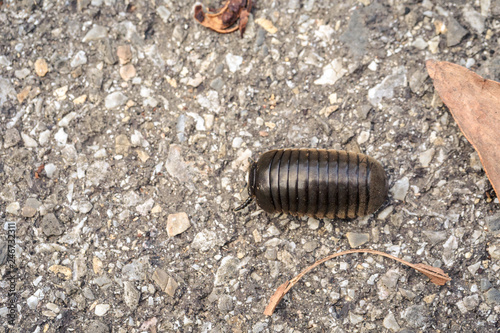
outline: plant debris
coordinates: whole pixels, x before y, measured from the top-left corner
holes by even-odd
[[[194,17],[197,22],[206,27],[220,33],[230,33],[239,29],[241,37],[243,37],[251,10],[252,6],[252,0],[227,0],[224,6],[216,10],[209,9],[208,14],[203,11],[202,5],[196,5],[194,9]],[[239,25],[235,25],[235,23],[239,18]]]
[[[395,260],[415,269],[430,278],[431,282],[437,285],[443,285],[452,279],[441,269],[421,263],[417,264],[413,264],[404,260],[380,251],[368,249],[353,249],[333,254],[315,262],[315,263],[305,269],[295,277],[279,286],[275,293],[271,297],[269,302],[264,312],[264,315],[271,316],[274,312],[276,307],[288,291],[307,273],[319,265],[333,258],[348,254],[357,253],[367,253],[379,255]]]
[[[477,74],[461,66],[451,63],[442,61],[428,60],[426,64],[429,75],[434,81],[434,86],[440,97],[449,109],[462,132],[478,153],[485,171],[497,195],[500,190],[500,147],[500,83],[485,79]]]

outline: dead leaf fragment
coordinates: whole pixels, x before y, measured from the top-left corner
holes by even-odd
[[[194,18],[197,22],[206,27],[220,33],[230,33],[239,29],[241,37],[243,36],[252,7],[252,0],[227,0],[225,4],[219,9],[205,13],[203,10],[202,5],[196,5],[194,9]],[[239,23],[237,26],[236,24],[239,18]]]
[[[496,193],[500,193],[500,83],[485,79],[464,67],[452,63],[428,60],[426,64],[430,76],[434,81],[434,86],[441,99],[448,107],[462,132],[478,153],[487,175]]]
[[[430,278],[432,283],[439,285],[444,285],[446,282],[451,280],[447,274],[442,269],[438,268],[420,263],[421,264],[413,264],[401,259],[383,252],[369,249],[354,249],[333,254],[315,262],[315,263],[305,269],[295,277],[279,286],[275,292],[271,297],[269,302],[264,312],[264,315],[271,316],[274,312],[276,307],[284,296],[303,276],[316,267],[329,260],[343,255],[355,253],[366,253],[380,255],[395,260],[415,269],[416,270],[424,274]]]
[[[259,18],[254,21],[258,24],[269,33],[271,34],[275,34],[278,30],[273,24],[271,21],[264,18]]]

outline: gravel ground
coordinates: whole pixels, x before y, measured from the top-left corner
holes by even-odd
[[[411,332],[496,332],[500,324],[500,204],[484,195],[492,188],[475,153],[436,94],[424,66],[427,59],[446,60],[466,66],[490,79],[500,80],[500,0],[347,1],[293,0],[257,1],[243,39],[237,34],[220,35],[195,23],[191,16],[195,1],[36,0],[0,0],[0,214],[3,227],[0,236],[0,332]],[[362,152],[379,160],[387,170],[391,195],[378,213],[351,221],[304,218],[266,214],[253,204],[237,214],[231,210],[245,199],[247,161],[270,149],[286,147],[334,148]],[[453,280],[442,287],[435,286],[424,276],[391,260],[369,255],[352,255],[328,262],[307,275],[284,299],[271,318],[261,314],[275,289],[316,260],[352,245],[384,251],[416,263],[423,262],[442,268]],[[8,254],[9,221],[16,224],[15,257]],[[10,310],[15,314],[14,325],[8,325]],[[14,287],[17,300],[7,292]],[[11,259],[18,268],[11,273]],[[269,22],[278,30],[273,34]]]

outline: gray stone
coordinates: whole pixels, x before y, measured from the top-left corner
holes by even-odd
[[[318,246],[318,242],[316,241],[308,241],[310,242],[306,242],[303,247],[305,252],[311,252],[315,250]]]
[[[26,202],[24,207],[22,208],[21,215],[24,217],[31,217],[35,216],[36,213],[41,204],[37,199],[32,198],[28,198]]]
[[[93,282],[97,285],[102,289],[106,289],[110,287],[112,285],[113,281],[106,275],[102,275],[94,279]]]
[[[147,216],[153,207],[154,204],[154,200],[151,198],[147,200],[142,204],[137,206],[136,209],[139,214],[143,216]]]
[[[213,89],[218,91],[221,90],[224,85],[224,81],[219,77],[216,78],[210,82],[210,87]]]
[[[469,311],[474,309],[479,305],[480,299],[479,301],[479,297],[477,294],[469,296],[465,297],[464,297],[463,301],[462,301],[464,305]]]
[[[277,256],[277,249],[273,247],[269,247],[271,248],[267,248],[264,254],[264,257],[269,260],[276,260]]]
[[[464,7],[463,12],[464,18],[469,25],[479,34],[482,34],[485,29],[485,17],[482,16],[479,12],[475,11],[471,5],[469,4],[468,4]]]
[[[492,288],[485,294],[486,300],[486,302],[489,304],[500,304],[500,291],[494,288]]]
[[[257,322],[252,328],[252,333],[259,333],[264,332],[268,325],[266,322]]]
[[[494,234],[496,234],[500,233],[500,213],[496,213],[498,214],[495,214],[486,218],[487,226],[488,224],[488,231]]]
[[[480,285],[481,291],[483,291],[484,292],[489,290],[492,286],[492,285],[488,279],[484,278],[482,280],[481,278]]]
[[[351,248],[354,248],[364,244],[369,241],[369,234],[367,233],[357,233],[349,232],[345,234],[349,242]]]
[[[421,165],[425,168],[429,167],[430,164],[433,158],[435,153],[435,149],[433,148],[431,148],[419,154],[419,160]]]
[[[133,283],[129,281],[124,281],[123,286],[124,284],[124,293],[123,295],[125,303],[129,308],[133,310],[137,308],[138,306],[141,294],[135,287]]]
[[[168,23],[168,19],[170,18],[171,14],[171,12],[164,6],[159,6],[156,10],[157,13],[164,22],[164,23]]]
[[[230,280],[237,278],[238,274],[237,268],[240,262],[238,259],[231,256],[227,256],[222,259],[219,267],[216,273],[214,282],[214,286],[225,286],[229,284]]]
[[[88,168],[86,174],[87,180],[86,184],[88,185],[86,186],[96,186],[100,184],[105,178],[107,174],[110,164],[104,161],[96,161]]]
[[[349,47],[350,51],[355,57],[360,58],[366,53],[366,48],[368,44],[368,35],[369,31],[365,24],[365,20],[359,9],[353,12],[349,21],[347,29],[340,37],[340,41],[347,45]]]
[[[403,319],[405,320],[410,327],[415,328],[420,328],[424,326],[428,320],[427,313],[426,314],[427,311],[424,305],[412,305],[405,309],[402,314]]]
[[[106,324],[101,321],[97,320],[92,320],[88,326],[87,324],[86,330],[87,332],[98,333],[108,333],[111,331],[110,330],[107,324]]]
[[[21,140],[21,137],[18,130],[14,128],[10,128],[5,131],[4,138],[4,148],[8,148],[16,146]],[[1,91],[1,86],[0,89]]]
[[[438,231],[426,230],[428,231],[423,231],[423,233],[429,240],[433,245],[439,243],[443,241],[447,238],[447,232],[445,231]]]
[[[465,28],[461,26],[457,20],[452,17],[451,16],[448,20],[447,27],[448,30],[446,34],[447,42],[447,46],[450,47],[454,46],[459,44],[463,38],[468,32]]]
[[[218,304],[218,309],[223,313],[232,311],[234,308],[234,304],[233,299],[231,296],[227,295],[223,295],[219,297]]]
[[[110,94],[106,96],[105,101],[105,107],[108,109],[113,109],[119,107],[123,105],[127,102],[128,99],[126,95],[119,91]]]
[[[40,226],[41,229],[44,234],[48,237],[53,236],[57,236],[61,235],[64,231],[64,228],[57,218],[53,213],[48,213],[50,214],[45,215],[42,220]]]
[[[393,199],[398,200],[404,201],[406,197],[409,187],[409,180],[407,177],[403,177],[395,183],[393,187],[390,190],[391,193],[393,197]]]
[[[6,213],[14,215],[19,215],[20,204],[17,202],[13,202],[9,204],[8,204],[6,208]]]
[[[165,291],[167,287],[168,281],[170,277],[163,269],[157,268],[159,269],[156,269],[152,276],[152,280],[159,286],[162,291]]]
[[[425,82],[428,76],[428,72],[425,70],[416,70],[411,76],[409,80],[409,85],[412,92],[420,96],[426,91],[426,87]]]
[[[87,299],[92,301],[96,298],[95,297],[92,291],[89,287],[84,287],[82,291],[82,295]]]
[[[85,64],[87,63],[87,59],[85,51],[78,51],[70,63],[70,66],[74,68]]]
[[[133,262],[122,267],[122,273],[124,278],[130,281],[136,281],[134,280],[140,281],[145,280],[147,272],[150,266],[149,257],[145,256],[131,261]]]
[[[187,33],[183,28],[181,25],[176,25],[174,28],[172,35],[172,39],[173,39],[180,43],[184,40],[187,34]]]
[[[400,330],[400,327],[395,318],[394,314],[391,312],[389,312],[387,316],[384,318],[383,323],[384,327],[393,331],[396,332]]]
[[[490,244],[487,250],[490,255],[492,259],[500,259],[500,243],[496,243],[494,244]]]
[[[5,102],[10,99],[11,100],[15,100],[16,98],[16,92],[14,88],[8,79],[5,79],[0,76],[0,107],[2,107]]]
[[[83,42],[85,43],[91,41],[102,39],[107,37],[107,29],[104,27],[98,25],[94,25],[92,29],[86,34],[82,41]]]
[[[28,135],[24,133],[21,133],[21,136],[23,140],[24,146],[28,148],[34,148],[38,146],[38,143],[32,138]]]
[[[372,88],[368,92],[368,99],[371,104],[375,107],[379,105],[383,98],[390,99],[394,97],[394,89],[398,87],[406,85],[406,68],[402,66],[393,69],[393,73],[384,78],[381,83]]]
[[[23,68],[25,69],[16,70],[14,73],[16,77],[17,78],[21,80],[25,78],[30,74],[30,70],[27,68]]]

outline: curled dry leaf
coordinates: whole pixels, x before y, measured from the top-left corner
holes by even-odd
[[[315,263],[305,269],[295,277],[279,286],[275,293],[271,297],[269,302],[264,312],[265,315],[270,316],[274,313],[276,307],[288,291],[307,273],[319,265],[333,258],[348,254],[357,253],[367,253],[379,255],[395,260],[415,269],[430,278],[431,282],[437,285],[444,285],[446,282],[451,280],[447,274],[442,269],[420,263],[418,264],[413,264],[404,260],[383,252],[369,249],[354,249],[333,254],[315,262]]]
[[[220,33],[230,33],[239,29],[242,38],[245,31],[252,5],[252,0],[227,0],[223,7],[213,12],[204,13],[202,5],[196,5],[194,9],[194,17],[197,22],[206,27]],[[239,25],[235,25],[235,23],[239,18]]]
[[[485,79],[473,72],[461,66],[447,62],[429,60],[426,64],[430,76],[433,80],[435,88],[442,100],[448,107],[464,135],[477,151],[486,173],[497,195],[500,194],[500,83]]]

